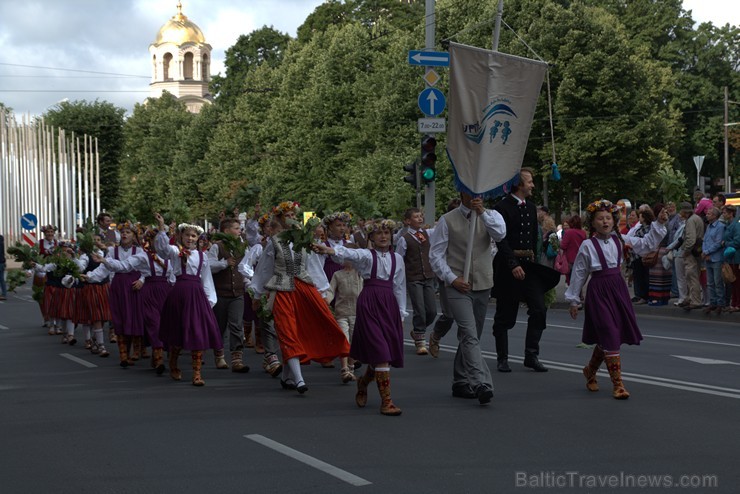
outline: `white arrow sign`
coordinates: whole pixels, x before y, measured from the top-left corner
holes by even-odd
[[[682,359],[701,364],[710,365],[740,365],[740,363],[723,360],[712,359],[706,358],[685,356],[673,355],[671,356]]]
[[[435,111],[435,103],[437,100],[437,98],[434,92],[429,92],[429,95],[427,96],[427,100],[429,103],[430,113],[431,115],[435,115],[438,113],[436,112]]]
[[[434,66],[440,66],[444,67],[449,66],[450,58],[449,53],[447,52],[423,51],[413,50],[408,52],[408,61],[411,65]]]

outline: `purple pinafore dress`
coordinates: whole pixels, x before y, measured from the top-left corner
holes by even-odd
[[[141,276],[140,271],[132,271],[127,273],[116,273],[111,283],[109,291],[109,303],[114,330],[117,335],[134,336],[144,336],[142,299],[140,291],[133,290],[132,286]],[[113,251],[115,260],[119,260],[119,247],[115,246]],[[132,246],[131,256],[135,255],[138,247]]]
[[[145,278],[145,283],[142,289],[144,324],[150,345],[154,348],[162,348],[163,346],[159,336],[160,321],[162,308],[167,297],[172,288],[166,275],[169,264],[169,259],[164,260],[163,275],[156,275],[155,264],[154,260],[151,255],[148,255],[149,266],[151,275]]]
[[[199,262],[196,274],[187,274],[187,259],[181,258],[181,274],[176,278],[176,282],[166,299],[162,308],[159,339],[168,347],[177,347],[191,351],[223,348],[222,337],[213,311],[206,296],[200,275],[203,264],[203,251],[197,251]]]
[[[638,345],[643,338],[637,325],[635,315],[625,281],[620,272],[619,267],[622,261],[622,250],[618,239],[613,235],[610,241],[615,242],[618,252],[617,267],[607,268],[607,263],[599,240],[593,236],[590,240],[594,244],[602,270],[591,272],[591,279],[588,286],[585,301],[585,318],[582,339],[585,344],[597,344],[607,351],[618,351],[622,344]]]
[[[370,278],[364,280],[364,285],[357,301],[355,326],[350,351],[350,356],[358,361],[372,365],[389,362],[391,367],[403,368],[403,329],[399,306],[393,291],[393,280],[396,268],[396,259],[394,253],[390,251],[391,259],[391,266],[390,275],[388,280],[377,279],[377,253],[373,248],[371,252],[373,261]]]
[[[327,281],[330,283],[332,278],[335,273],[343,268],[343,264],[335,262],[330,256],[326,256],[324,262],[324,268],[323,268],[327,278]],[[330,243],[328,240],[324,242],[325,246],[332,248]],[[346,243],[343,239],[342,245],[346,245]]]

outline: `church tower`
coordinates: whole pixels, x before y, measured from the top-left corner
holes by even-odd
[[[208,87],[210,79],[211,46],[207,44],[202,30],[182,13],[182,3],[177,3],[177,14],[161,27],[154,42],[149,47],[152,65],[152,81],[150,85],[150,97],[159,98],[165,90],[184,102],[191,113],[198,113],[204,104],[213,103]]]

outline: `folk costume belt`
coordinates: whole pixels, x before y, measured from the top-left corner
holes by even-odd
[[[513,253],[515,257],[520,258],[534,258],[534,254],[533,250],[529,249],[531,250],[513,250]]]

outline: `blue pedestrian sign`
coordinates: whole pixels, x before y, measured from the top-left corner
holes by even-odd
[[[450,57],[448,52],[423,51],[413,50],[408,53],[408,62],[410,65],[423,66],[429,66],[448,67],[450,63]]]
[[[35,229],[38,223],[37,217],[31,213],[25,213],[21,218],[21,224],[22,228],[27,230],[31,230]]]
[[[421,92],[418,98],[418,105],[421,111],[426,115],[431,117],[439,115],[444,109],[446,105],[446,100],[444,94],[439,90],[435,88],[427,88]]]

